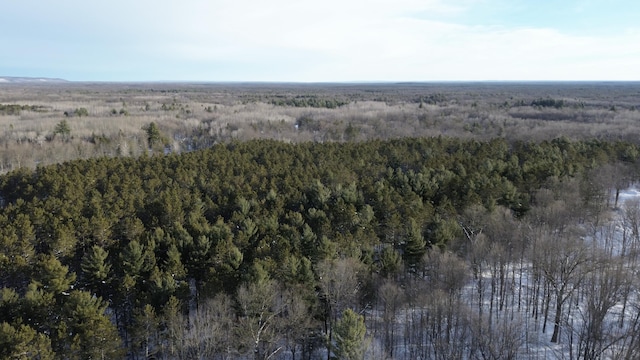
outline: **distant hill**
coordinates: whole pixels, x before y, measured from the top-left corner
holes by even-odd
[[[16,84],[25,83],[59,83],[68,82],[67,80],[56,78],[34,77],[18,77],[0,76],[0,84],[5,83],[18,83]]]

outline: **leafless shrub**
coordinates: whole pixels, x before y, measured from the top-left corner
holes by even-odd
[[[0,97],[4,104],[16,104],[25,109],[16,114],[4,112],[0,115],[0,129],[4,130],[0,143],[5,149],[0,164],[0,171],[5,172],[23,166],[27,167],[95,156],[136,156],[146,149],[143,127],[154,121],[172,142],[171,152],[188,151],[233,139],[242,140],[268,138],[294,142],[317,141],[356,141],[421,136],[447,136],[483,140],[500,137],[510,140],[539,141],[564,136],[571,139],[592,138],[638,142],[636,134],[640,132],[640,113],[637,109],[637,84],[620,84],[613,86],[606,84],[410,84],[328,85],[278,84],[83,84],[70,83],[59,85],[0,85]],[[65,146],[52,137],[56,124],[66,118],[71,130]],[[314,107],[281,106],[282,99],[311,99]],[[563,102],[561,107],[530,106],[538,99],[553,99]],[[87,109],[85,116],[64,117],[76,109]],[[96,137],[112,140],[98,144],[92,141]]]

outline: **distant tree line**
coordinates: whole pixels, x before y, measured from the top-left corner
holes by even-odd
[[[0,104],[0,115],[19,115],[22,111],[45,112],[48,110],[45,106],[37,105],[30,105],[8,104]]]
[[[270,103],[277,106],[305,107],[334,109],[348,104],[350,101],[345,100],[341,100],[333,98],[331,99],[323,98],[315,96],[296,96],[294,97],[284,97],[286,98],[278,97],[270,100]]]
[[[558,109],[562,108],[565,105],[564,100],[558,100],[550,98],[545,98],[547,99],[538,99],[531,102],[531,106],[546,107],[552,107]]]

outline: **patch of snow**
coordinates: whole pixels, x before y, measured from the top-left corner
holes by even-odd
[[[633,187],[620,191],[619,195],[619,199],[623,201],[623,202],[630,199],[636,199],[640,198],[640,190],[635,187]]]
[[[582,355],[577,353],[580,348],[579,339],[589,318],[587,304],[584,298],[586,289],[579,290],[566,301],[562,316],[558,343],[550,343],[554,322],[553,318],[556,301],[552,296],[548,304],[550,310],[546,323],[546,331],[543,331],[544,319],[544,290],[540,278],[536,281],[535,269],[530,261],[504,263],[506,295],[503,309],[496,275],[501,272],[485,264],[475,279],[471,278],[462,290],[461,299],[464,308],[477,319],[480,315],[484,322],[490,318],[495,330],[492,336],[511,336],[520,339],[521,343],[515,355],[517,359],[575,359]],[[428,345],[425,340],[407,339],[407,331],[415,334],[414,323],[435,315],[430,307],[414,306],[398,308],[391,328],[384,328],[385,321],[381,309],[370,309],[366,311],[369,332],[373,335],[368,354],[370,358],[384,358],[385,329],[391,331],[394,351],[393,360],[416,359],[415,347]],[[590,229],[582,237],[586,243],[603,250],[611,256],[625,258],[630,251],[640,251],[640,243],[632,244],[631,231],[623,219],[626,203],[640,198],[640,185],[620,191],[619,198],[620,207],[596,228]],[[601,327],[607,338],[601,343],[606,347],[600,350],[600,358],[618,358],[622,350],[630,344],[612,341],[617,337],[630,332],[631,320],[637,313],[636,306],[640,300],[640,293],[630,288],[629,301],[625,307],[620,300],[607,310]],[[446,330],[447,322],[440,324]],[[492,283],[496,291],[492,295]],[[622,318],[627,319],[622,326]],[[483,284],[479,288],[479,279]]]

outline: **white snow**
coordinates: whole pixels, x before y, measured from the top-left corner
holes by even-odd
[[[480,275],[484,287],[479,293],[477,279],[470,278],[468,283],[463,289],[461,301],[467,305],[467,309],[477,317],[482,310],[482,318],[486,320],[491,315],[491,322],[497,330],[493,330],[496,342],[506,341],[510,337],[521,338],[522,342],[515,359],[579,359],[579,340],[586,316],[586,289],[580,288],[565,301],[558,343],[551,343],[551,336],[554,330],[555,298],[551,296],[545,333],[543,332],[544,316],[542,312],[544,296],[531,296],[535,290],[534,271],[532,263],[519,261],[507,264],[504,269],[509,294],[502,310],[500,308],[500,293],[493,293],[493,305],[491,305],[491,284],[497,282],[487,262]],[[619,208],[609,214],[599,227],[586,229],[583,240],[597,249],[601,250],[613,257],[625,257],[623,251],[630,252],[631,231],[623,220],[625,205],[634,200],[640,201],[640,190],[634,186],[619,193]],[[405,332],[410,330],[412,322],[424,315],[433,317],[433,310],[428,309],[428,307],[401,308],[396,314],[393,328],[395,340],[394,349],[394,359],[412,359],[416,357],[416,345],[405,339]],[[615,336],[629,331],[629,319],[621,328],[619,319],[626,314],[628,320],[637,310],[632,304],[640,302],[639,294],[631,288],[631,292],[626,310],[619,301],[607,311],[602,328],[604,336]],[[372,345],[368,354],[376,358],[384,358],[384,326],[381,309],[367,311],[368,331],[372,336]],[[603,351],[600,358],[609,358],[620,357],[618,353],[625,344],[612,341],[609,347]],[[538,315],[534,317],[532,311],[537,307]],[[625,266],[631,266],[630,260],[626,260]],[[424,346],[433,346],[421,340]],[[640,243],[635,247],[640,251]],[[538,304],[530,301],[535,298]],[[469,344],[457,344],[464,347]]]

